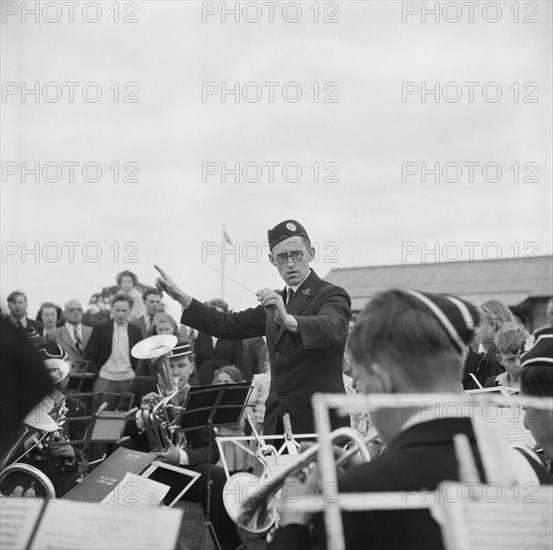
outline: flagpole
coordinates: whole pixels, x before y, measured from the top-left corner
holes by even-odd
[[[224,271],[223,251],[221,247],[221,299],[224,300],[224,278],[225,280]],[[226,245],[225,233],[224,224],[222,226],[222,241],[221,243],[222,247]]]

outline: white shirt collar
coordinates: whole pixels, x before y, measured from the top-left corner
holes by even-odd
[[[25,329],[28,325],[26,316],[21,319],[16,319],[10,315],[10,318],[13,324],[16,325],[19,321]]]

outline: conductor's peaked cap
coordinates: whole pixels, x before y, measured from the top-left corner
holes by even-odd
[[[296,236],[304,237],[310,240],[306,230],[297,220],[285,220],[274,227],[268,230],[268,235],[269,249],[271,250],[277,244],[289,238]]]

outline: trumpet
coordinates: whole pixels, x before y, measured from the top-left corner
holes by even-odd
[[[315,444],[298,456],[297,460],[275,475],[262,481],[255,475],[245,472],[240,472],[231,476],[227,481],[223,490],[223,501],[230,518],[242,529],[250,533],[259,534],[268,533],[277,521],[278,514],[274,497],[276,493],[284,484],[285,480],[288,476],[298,472],[316,460],[320,444]],[[342,439],[348,439],[355,445],[363,460],[368,462],[372,459],[364,439],[358,431],[352,428],[343,427],[337,429],[330,434],[332,442]],[[251,497],[245,494],[251,491],[252,486],[259,489]],[[348,452],[346,457],[350,457],[352,453]],[[243,496],[244,500],[240,501]]]
[[[178,386],[178,378],[172,378],[169,358],[171,350],[177,345],[177,338],[172,335],[157,335],[145,339],[133,346],[131,353],[135,358],[147,360],[151,372],[155,377],[159,392],[162,398],[153,409],[141,409],[140,413],[151,450],[155,452],[162,452],[166,450],[169,442],[173,443],[179,450],[184,448],[186,441],[183,433],[178,431],[178,413],[181,409],[178,405],[176,397],[179,391]]]

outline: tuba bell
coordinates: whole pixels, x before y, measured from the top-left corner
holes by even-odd
[[[176,345],[178,341],[174,335],[157,335],[145,339],[136,344],[131,351],[133,357],[146,360],[151,373],[155,378],[161,399],[152,409],[141,409],[140,412],[151,450],[155,452],[164,452],[170,442],[178,449],[183,449],[186,443],[183,432],[178,431],[179,426],[178,421],[181,409],[178,404],[177,395],[179,391],[178,384],[178,379],[172,376],[169,358],[172,350]]]
[[[226,482],[223,492],[223,502],[228,514],[237,526],[250,533],[259,534],[268,533],[277,521],[278,514],[274,496],[279,489],[283,486],[286,478],[290,475],[298,472],[317,459],[319,444],[315,444],[298,456],[296,460],[281,471],[274,475],[263,480],[248,472],[240,472],[231,476]],[[348,439],[355,444],[364,461],[369,462],[371,457],[365,441],[360,433],[353,428],[343,427],[331,432],[330,437],[333,442],[342,439]]]

